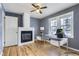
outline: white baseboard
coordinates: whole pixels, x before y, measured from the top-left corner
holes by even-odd
[[[79,50],[77,49],[73,49],[75,48],[68,47],[68,49],[69,49],[79,52]],[[65,47],[67,46],[62,46]]]
[[[75,48],[67,47],[72,50],[77,51],[79,52],[79,50],[77,49],[73,49]]]

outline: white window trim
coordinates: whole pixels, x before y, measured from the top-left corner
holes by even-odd
[[[50,18],[49,21],[49,33],[51,36],[51,24],[50,24],[52,20],[56,19],[58,17],[52,17],[54,18]]]
[[[54,17],[50,18],[49,21],[49,34],[51,34],[51,30],[50,32],[51,28],[50,30],[51,26],[50,28],[51,24],[50,25],[51,21],[51,20],[55,19],[60,20],[60,18],[65,16],[66,15],[71,14],[72,16],[72,22],[71,26],[72,24],[71,29],[72,27],[71,33],[72,35],[68,38],[74,38],[74,21],[73,23],[74,19],[74,12],[72,11],[67,13]],[[58,21],[57,20],[57,22],[58,22]],[[57,25],[57,27],[58,27],[58,26]]]

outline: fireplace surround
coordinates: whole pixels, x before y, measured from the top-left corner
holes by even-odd
[[[18,46],[21,45],[23,45],[34,42],[34,28],[20,28],[19,26],[18,38]]]

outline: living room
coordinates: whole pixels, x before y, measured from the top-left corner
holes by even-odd
[[[1,44],[1,55],[6,56],[79,56],[79,45],[78,47],[79,41],[79,35],[78,37],[79,31],[78,33],[79,28],[78,25],[79,25],[78,21],[79,15],[79,4],[77,3],[1,3],[0,6],[1,14],[0,12],[1,17],[0,15],[1,21],[0,27],[1,26],[0,28],[3,28],[0,30],[1,32],[1,42],[0,40]]]

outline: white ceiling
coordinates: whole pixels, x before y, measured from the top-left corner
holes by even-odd
[[[38,18],[43,18],[51,14],[53,14],[59,11],[63,10],[72,6],[76,5],[76,3],[44,3],[41,5],[46,6],[47,6],[47,9],[44,9],[42,10],[43,14],[40,14],[36,12],[30,12],[33,8],[32,9],[31,3],[4,3],[3,5],[6,11],[14,12],[19,13],[24,13],[25,12],[30,14],[32,18],[33,17]]]

